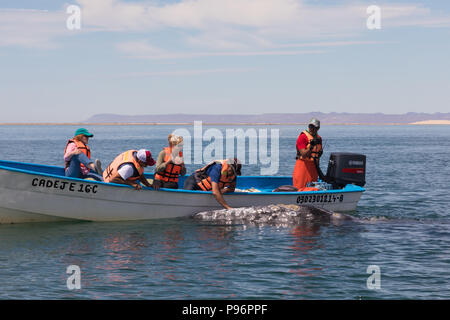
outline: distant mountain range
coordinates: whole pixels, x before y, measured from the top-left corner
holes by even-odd
[[[312,112],[310,113],[277,113],[255,114],[197,114],[133,115],[101,114],[95,115],[84,121],[88,123],[182,123],[191,123],[194,121],[201,121],[206,124],[297,124],[306,123],[313,117],[318,118],[322,123],[333,124],[404,124],[432,120],[446,120],[450,121],[450,113],[435,113],[431,114],[425,113],[388,114],[378,113],[330,113]]]

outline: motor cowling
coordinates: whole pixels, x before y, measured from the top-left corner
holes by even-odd
[[[327,182],[332,184],[334,188],[342,188],[349,184],[353,184],[363,187],[365,184],[366,160],[366,156],[361,154],[351,153],[332,153],[331,152],[326,175]]]

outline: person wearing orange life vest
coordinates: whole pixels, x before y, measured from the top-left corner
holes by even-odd
[[[225,193],[234,192],[236,185],[236,177],[241,175],[241,162],[236,158],[229,158],[231,159],[213,161],[202,168],[195,171],[191,176],[187,178],[184,185],[184,189],[189,190],[211,191],[217,202],[227,209],[231,209],[224,199],[223,194]]]
[[[309,182],[318,181],[318,174],[317,167],[321,156],[323,152],[322,145],[322,140],[317,131],[320,129],[320,122],[318,119],[312,118],[308,125],[308,129],[303,131],[298,138],[296,147],[297,151],[296,162],[293,173],[293,185],[300,191],[304,191]]]
[[[98,181],[102,181],[102,171],[100,162],[97,158],[94,163],[91,159],[91,151],[88,145],[89,139],[94,135],[84,128],[77,129],[73,138],[68,140],[64,151],[65,169],[65,176],[79,178],[92,178]]]
[[[160,187],[165,188],[178,189],[178,180],[180,175],[182,176],[186,174],[186,168],[184,164],[182,151],[183,143],[183,139],[181,136],[177,136],[173,134],[169,134],[168,138],[169,146],[165,148],[160,152],[156,162],[155,174],[153,184],[153,188],[157,191]]]
[[[120,154],[111,162],[103,173],[103,178],[105,182],[110,183],[126,184],[133,187],[137,190],[141,190],[143,186],[139,185],[139,181],[148,187],[152,186],[147,180],[144,175],[144,168],[148,166],[153,166],[155,163],[150,151],[143,149],[138,150],[129,150]]]

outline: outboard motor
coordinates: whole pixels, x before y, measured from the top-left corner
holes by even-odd
[[[344,187],[348,184],[353,184],[363,187],[365,184],[366,160],[366,156],[361,154],[351,153],[331,153],[325,178],[327,182],[333,185],[333,189],[339,189]]]

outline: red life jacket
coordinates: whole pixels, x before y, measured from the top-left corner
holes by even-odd
[[[71,143],[75,143],[78,149],[84,153],[90,160],[91,156],[91,152],[89,146],[85,144],[81,141],[70,139],[67,143],[65,148],[64,153],[65,154],[69,144]],[[69,161],[65,161],[65,169],[67,169],[70,165],[70,159]],[[85,167],[83,164],[80,164],[81,169],[82,168],[86,168],[89,172],[90,169]]]
[[[207,171],[212,165],[217,164],[222,164],[221,175],[219,181],[219,188],[222,189],[226,187],[231,185],[236,179],[235,175],[228,176],[227,173],[229,165],[226,160],[218,160],[210,163],[204,167],[196,171],[194,176],[197,184],[203,191],[212,191],[212,185],[211,178],[207,175]]]
[[[175,164],[173,162],[167,163],[165,168],[164,171],[156,173],[155,178],[156,180],[160,180],[166,182],[178,182],[179,177],[182,167],[182,165]],[[165,157],[164,158],[164,162],[168,162],[168,161],[172,160],[172,148],[168,147],[164,148]],[[180,150],[179,155],[181,158],[183,155],[181,151]]]
[[[297,149],[297,159],[308,161],[314,161],[315,158],[319,158],[319,153],[321,153],[322,149],[322,141],[321,137],[317,134],[316,135],[316,139],[319,139],[320,143],[315,145],[312,149],[310,157],[305,157],[301,155],[300,150]],[[305,134],[308,140],[308,144],[306,147],[307,150],[309,150],[311,145],[311,141],[315,138],[306,130],[301,133]]]

